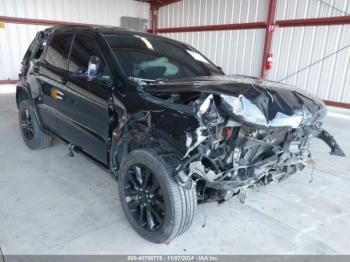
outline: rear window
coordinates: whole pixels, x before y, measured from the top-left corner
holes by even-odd
[[[69,51],[71,43],[73,36],[72,34],[57,34],[52,37],[52,38],[47,49],[45,56],[45,61],[50,64],[58,68],[64,69],[66,70],[68,65],[68,61]]]

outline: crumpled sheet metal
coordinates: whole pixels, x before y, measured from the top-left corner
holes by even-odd
[[[246,122],[265,127],[289,127],[296,128],[305,122],[311,122],[313,118],[313,114],[309,111],[307,107],[304,107],[292,115],[288,115],[282,112],[276,112],[275,116],[271,120],[260,110],[258,106],[253,103],[248,99],[242,95],[240,95],[237,97],[230,96],[226,96],[222,95],[221,98],[223,107],[227,113],[234,115],[236,119]]]
[[[283,126],[296,127],[302,123],[310,123],[318,119],[322,119],[326,113],[326,108],[322,100],[313,97],[287,85],[269,81],[264,81],[254,78],[235,76],[213,76],[209,77],[203,77],[191,79],[178,80],[175,82],[170,81],[159,83],[153,83],[145,88],[152,93],[182,93],[195,92],[213,94],[221,96],[223,109],[234,118],[236,118],[249,124],[254,124],[263,127],[278,127]],[[237,111],[232,110],[234,105]]]

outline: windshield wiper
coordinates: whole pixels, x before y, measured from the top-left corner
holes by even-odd
[[[157,82],[168,81],[168,79],[164,78],[158,78],[153,81]]]

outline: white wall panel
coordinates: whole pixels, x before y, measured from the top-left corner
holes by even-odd
[[[206,56],[217,65],[222,67],[226,74],[241,74],[255,76],[259,76],[260,72],[262,58],[265,30],[263,29],[259,29],[257,30],[243,30],[221,31],[201,32],[179,33],[172,33],[162,34],[163,36],[187,43],[194,47]]]
[[[0,0],[0,16],[18,17],[36,19],[55,20],[72,22],[98,24],[116,26],[120,26],[120,16],[129,16],[149,19],[149,4],[130,0],[31,0]],[[0,28],[0,80],[17,79],[21,60],[27,48],[37,32],[46,28],[42,26],[27,25],[6,23],[5,28]]]
[[[190,44],[200,51],[216,64],[222,67],[226,74],[243,74],[255,76],[259,76],[261,65],[264,40],[265,30],[261,29],[255,30],[243,30],[221,31],[199,32],[164,34],[164,36],[172,38]],[[208,25],[222,24],[241,23],[263,21],[267,20],[268,0],[184,0],[174,4],[161,8],[159,14],[159,28],[165,28]]]
[[[304,27],[290,28],[278,28],[274,34],[272,51],[274,60],[272,69],[268,76],[269,79],[273,80],[286,82],[297,86],[323,99],[337,101],[346,103],[350,103],[350,25],[341,25],[337,26]],[[343,50],[333,55],[332,54],[341,48]],[[315,63],[326,57],[322,62]],[[293,75],[284,80],[283,79],[289,75]],[[298,71],[301,71],[294,75]],[[308,69],[302,70],[304,68]]]
[[[37,32],[45,29],[46,27],[42,26],[32,25],[10,24],[6,24],[5,28],[0,30],[0,80],[5,80],[12,79],[10,80],[18,79],[18,75],[21,61],[29,45],[34,38]]]
[[[150,4],[131,0],[53,0],[0,0],[0,15],[3,16],[20,17],[36,19],[55,20],[73,22],[87,23],[107,25],[116,26],[120,26],[120,16],[130,16],[149,19],[149,5]]]
[[[314,95],[323,99],[349,103],[350,101],[350,36],[350,25],[341,25],[337,26],[304,27],[288,28],[276,28],[272,43],[273,65],[272,70],[267,77],[272,80],[286,82],[297,86]],[[278,0],[276,19],[278,20],[342,16],[350,13],[350,0],[306,0],[302,1],[296,0]],[[331,54],[347,46],[349,46],[340,52],[334,55]],[[326,57],[329,57],[321,62],[316,62]]]
[[[161,8],[159,12],[159,28],[167,28],[206,25],[253,22],[260,21],[266,21],[268,8],[268,0],[184,0]]]
[[[277,10],[276,17],[277,20],[292,19],[315,18],[335,16],[342,16],[350,13],[350,9],[349,0],[278,0]]]

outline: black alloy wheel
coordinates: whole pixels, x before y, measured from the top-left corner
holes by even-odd
[[[21,127],[23,131],[23,135],[28,142],[30,142],[33,140],[34,136],[34,131],[32,119],[28,108],[24,108],[20,113],[20,121]]]
[[[43,149],[51,145],[52,139],[52,135],[45,131],[40,127],[39,122],[34,112],[34,106],[30,100],[23,100],[19,102],[19,124],[23,139],[26,145],[31,149]]]
[[[163,225],[166,211],[164,201],[163,193],[160,187],[160,185],[156,177],[149,168],[141,164],[138,164],[131,166],[127,172],[126,178],[124,183],[125,199],[130,212],[137,223],[143,228],[149,231],[156,231]]]
[[[175,168],[179,165],[179,160],[178,156],[172,153],[166,153],[154,148],[144,148],[134,150],[127,154],[122,160],[118,174],[118,186],[121,205],[128,221],[137,233],[147,240],[156,243],[160,243],[167,242],[184,233],[190,226],[193,220],[195,209],[197,202],[196,192],[194,182],[192,187],[184,187],[178,184],[174,177]]]

